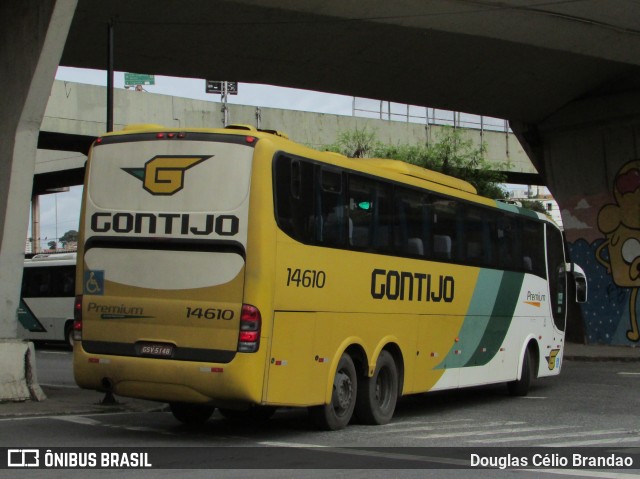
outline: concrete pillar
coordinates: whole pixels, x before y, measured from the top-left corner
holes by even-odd
[[[77,0],[14,0],[0,3],[0,104],[0,128],[6,141],[0,141],[0,270],[0,365],[0,400],[38,399],[44,397],[35,378],[35,359],[31,344],[17,340],[17,314],[23,262],[38,135],[50,91],[76,6]]]
[[[571,318],[568,328],[568,337],[576,342],[639,346],[638,322],[640,315],[640,303],[638,292],[640,288],[640,92],[621,88],[578,101],[569,105],[538,125],[512,124],[560,206],[571,260],[581,265],[588,275],[589,301],[579,308],[579,316]]]

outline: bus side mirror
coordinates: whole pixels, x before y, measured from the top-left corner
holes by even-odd
[[[577,303],[583,303],[587,301],[588,294],[587,293],[587,279],[583,269],[578,265],[574,263],[566,263],[566,270],[571,274],[574,279],[576,291],[576,299],[575,299]]]

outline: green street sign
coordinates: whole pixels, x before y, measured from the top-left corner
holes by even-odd
[[[144,74],[130,73],[125,73],[125,86],[148,85],[155,85],[155,75]]]

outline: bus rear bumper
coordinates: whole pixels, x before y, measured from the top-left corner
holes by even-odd
[[[263,385],[263,369],[256,364],[264,364],[264,358],[259,358],[260,353],[248,354],[238,353],[230,363],[222,364],[139,357],[128,357],[109,355],[97,355],[85,352],[81,343],[76,343],[74,350],[74,375],[76,383],[82,388],[103,391],[109,391],[120,396],[164,402],[217,403],[226,403],[230,401],[252,404],[261,404]]]

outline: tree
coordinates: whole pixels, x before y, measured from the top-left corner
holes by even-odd
[[[497,199],[507,198],[508,194],[499,184],[506,182],[505,176],[495,170],[504,170],[508,168],[508,163],[502,164],[490,164],[484,157],[487,147],[483,144],[477,147],[472,140],[463,138],[461,130],[450,127],[444,127],[440,131],[436,142],[426,145],[386,145],[377,140],[374,132],[364,129],[344,132],[339,134],[335,143],[326,147],[328,151],[338,152],[353,158],[369,157],[374,158],[396,159],[432,170],[444,173],[467,181],[475,187],[480,195]]]
[[[335,143],[330,145],[325,146],[325,150],[340,153],[351,158],[360,158],[373,157],[372,153],[384,146],[377,140],[373,131],[367,131],[367,129],[359,130],[357,128],[354,130],[349,130],[345,132],[339,133]]]
[[[48,244],[50,250],[56,250],[57,248],[57,242],[52,240],[53,241],[49,241]]]
[[[70,230],[65,233],[64,234],[59,240],[63,247],[63,248],[67,248],[67,243],[73,242],[77,242],[78,240],[78,232],[75,230]]]
[[[531,210],[549,215],[547,210],[542,202],[537,200],[521,200],[522,206]]]

